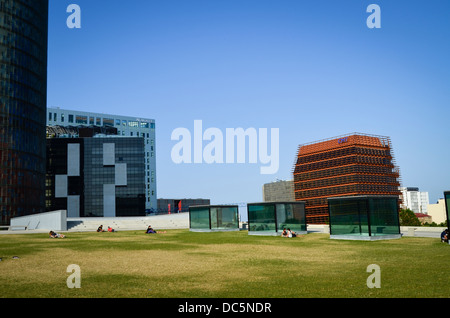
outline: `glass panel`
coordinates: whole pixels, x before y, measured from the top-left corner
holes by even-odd
[[[75,122],[79,124],[87,124],[88,121],[87,116],[76,115],[76,119]]]
[[[238,207],[211,207],[211,229],[238,229]]]
[[[223,207],[221,210],[222,213],[221,218],[221,228],[229,229],[234,228],[239,228],[238,219],[238,207]]]
[[[213,207],[212,206],[210,210],[211,224],[211,229],[216,229],[218,226],[218,214],[220,214],[220,208]]]
[[[358,215],[360,226],[360,234],[363,235],[367,235],[367,237],[370,233],[369,231],[368,220],[368,215],[369,211],[368,210],[368,204],[367,199],[358,199]]]
[[[329,200],[330,222],[330,231],[332,235],[368,235],[367,216],[367,208],[364,200],[350,199],[335,199]]]
[[[277,221],[278,227],[278,232],[281,232],[284,228],[289,229],[295,232],[306,231],[306,221],[304,203],[290,203],[276,204]]]
[[[276,232],[275,207],[275,205],[270,205],[248,204],[248,217],[249,231],[268,232]]]
[[[114,120],[110,118],[103,118],[103,126],[114,126]]]
[[[191,207],[189,208],[190,218],[190,228],[193,229],[210,229],[209,207]]]
[[[444,192],[445,200],[446,211],[447,223],[447,228],[450,228],[450,196],[450,192]]]
[[[374,198],[369,200],[370,212],[370,216],[371,236],[379,235],[394,234],[399,234],[399,224],[398,213],[397,198]]]

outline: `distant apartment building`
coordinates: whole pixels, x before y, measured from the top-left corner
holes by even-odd
[[[65,137],[47,139],[46,207],[46,211],[66,210],[68,217],[76,218],[83,217],[145,216],[145,205],[144,160],[144,138],[121,137],[113,135],[108,136],[75,138]]]
[[[263,202],[272,202],[276,201],[281,202],[288,202],[295,201],[294,190],[294,180],[278,180],[273,182],[264,184],[263,187]]]
[[[145,210],[149,212],[157,210],[157,192],[156,159],[155,119],[151,119],[128,116],[79,111],[48,107],[47,110],[47,126],[74,127],[94,127],[105,130],[115,128],[119,136],[128,137],[143,137],[144,149],[143,167],[144,171],[143,175],[145,187]]]
[[[428,192],[423,192],[419,191],[419,188],[415,187],[400,187],[402,195],[402,201],[401,208],[407,208],[411,210],[415,213],[428,214],[429,196]]]
[[[355,133],[340,136],[301,145],[298,148],[297,160],[294,169],[294,191],[296,201],[306,201],[306,216],[308,224],[323,224],[329,222],[329,216],[327,199],[332,197],[371,195],[400,196],[400,178],[399,170],[395,163],[391,142],[389,137]]]

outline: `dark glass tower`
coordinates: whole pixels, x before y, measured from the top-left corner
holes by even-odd
[[[46,134],[47,65],[48,21],[48,0],[0,0],[0,210],[0,224],[9,224],[10,218],[30,214],[42,212],[45,210]]]

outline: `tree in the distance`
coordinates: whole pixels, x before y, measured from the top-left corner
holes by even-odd
[[[422,224],[412,210],[408,209],[402,209],[401,208],[399,218],[400,216],[400,225],[403,226],[419,226]]]

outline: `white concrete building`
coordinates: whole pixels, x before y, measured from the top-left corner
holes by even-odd
[[[419,191],[419,188],[415,187],[399,187],[402,193],[403,199],[402,208],[407,208],[411,210],[415,213],[419,213],[428,214],[429,197],[428,192],[423,192]]]

